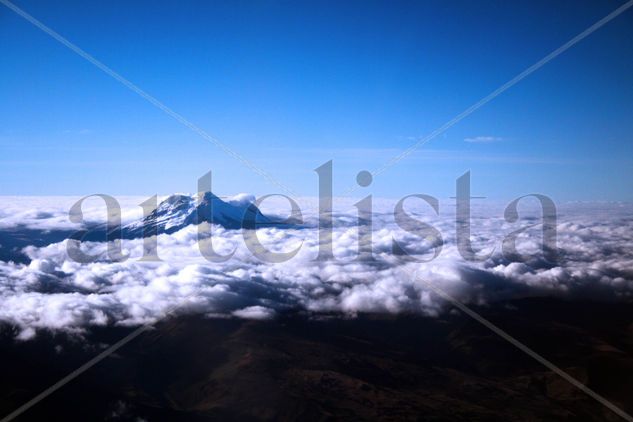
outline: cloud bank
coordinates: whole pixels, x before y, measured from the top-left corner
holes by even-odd
[[[507,233],[538,221],[536,209],[522,208],[522,219],[512,225],[503,220],[503,204],[479,205],[473,210],[472,241],[475,249],[491,256],[483,262],[467,262],[460,256],[455,243],[454,204],[442,204],[439,217],[429,207],[414,203],[406,208],[417,219],[432,225],[442,233],[444,244],[438,257],[428,262],[417,262],[392,253],[393,238],[413,258],[428,260],[435,251],[433,242],[402,230],[393,221],[391,201],[376,201],[373,223],[373,260],[357,260],[358,234],[355,212],[343,207],[334,213],[333,246],[334,260],[318,261],[319,244],[316,215],[305,213],[306,229],[283,229],[272,227],[257,230],[257,236],[266,247],[275,252],[287,252],[300,247],[296,256],[285,262],[273,264],[261,261],[246,248],[241,230],[228,230],[204,223],[203,230],[213,229],[212,244],[219,254],[235,253],[230,260],[216,263],[206,261],[199,252],[198,227],[192,225],[169,235],[157,236],[159,262],[138,261],[144,250],[143,239],[123,240],[122,245],[125,260],[113,261],[107,257],[105,242],[87,242],[82,247],[85,252],[99,257],[94,262],[82,264],[68,259],[65,241],[38,247],[29,245],[22,251],[30,258],[28,264],[0,260],[0,320],[15,326],[18,338],[29,339],[42,329],[60,330],[79,333],[92,326],[117,325],[136,325],[153,322],[171,313],[197,313],[211,316],[268,319],[286,311],[348,315],[360,312],[389,313],[410,312],[437,317],[451,307],[415,277],[431,282],[465,303],[483,304],[534,296],[549,296],[611,300],[631,300],[633,294],[633,206],[625,204],[566,204],[559,208],[558,246],[562,253],[559,263],[547,263],[540,256],[540,229],[534,228],[522,235],[518,249],[532,257],[526,262],[509,262],[501,252],[501,241]],[[21,201],[17,199],[3,202],[0,211],[0,227],[6,230],[22,227],[45,229],[77,227],[70,224],[58,198]],[[284,214],[286,208],[280,203],[263,212]],[[141,213],[127,207],[123,213],[131,219]],[[88,213],[99,214],[96,208]]]

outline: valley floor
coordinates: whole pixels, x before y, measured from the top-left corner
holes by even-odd
[[[364,315],[349,319],[288,315],[269,321],[183,317],[165,320],[23,414],[18,420],[206,421],[217,420],[621,420],[617,415],[467,316],[455,312],[442,318]],[[476,309],[494,323],[627,412],[633,413],[633,305],[530,299]],[[25,342],[15,342],[11,327],[2,328],[0,348],[0,412],[4,416],[132,330],[127,328],[96,329],[82,339],[60,334],[44,334]]]

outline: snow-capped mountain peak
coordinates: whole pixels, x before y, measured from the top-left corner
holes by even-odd
[[[165,233],[170,234],[192,224],[199,224],[203,222],[217,224],[229,229],[250,228],[263,225],[274,224],[269,218],[263,215],[253,203],[254,199],[251,195],[242,194],[227,201],[223,200],[211,192],[205,192],[197,199],[193,196],[181,194],[174,194],[161,201],[157,208],[141,220],[121,227],[121,238],[136,238]]]

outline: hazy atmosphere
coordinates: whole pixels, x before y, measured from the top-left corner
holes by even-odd
[[[211,1],[160,2],[0,0],[0,372],[0,420],[212,421],[217,420],[633,420],[633,6],[633,0],[581,1]]]

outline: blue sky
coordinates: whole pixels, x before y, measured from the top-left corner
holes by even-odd
[[[56,2],[18,0],[14,3],[302,195],[316,195],[317,181],[313,169],[333,158],[336,194],[353,184],[357,171],[376,168],[622,4],[622,1],[528,1],[296,2],[250,1],[212,2]],[[214,173],[214,191],[220,194],[277,192],[281,191],[5,7],[0,8],[0,195],[146,194],[196,191],[196,179],[211,169]],[[392,197],[421,192],[442,197],[454,195],[455,179],[470,169],[474,194],[503,199],[534,192],[544,193],[556,200],[633,200],[633,12],[632,8],[374,180],[374,184],[356,193]]]

